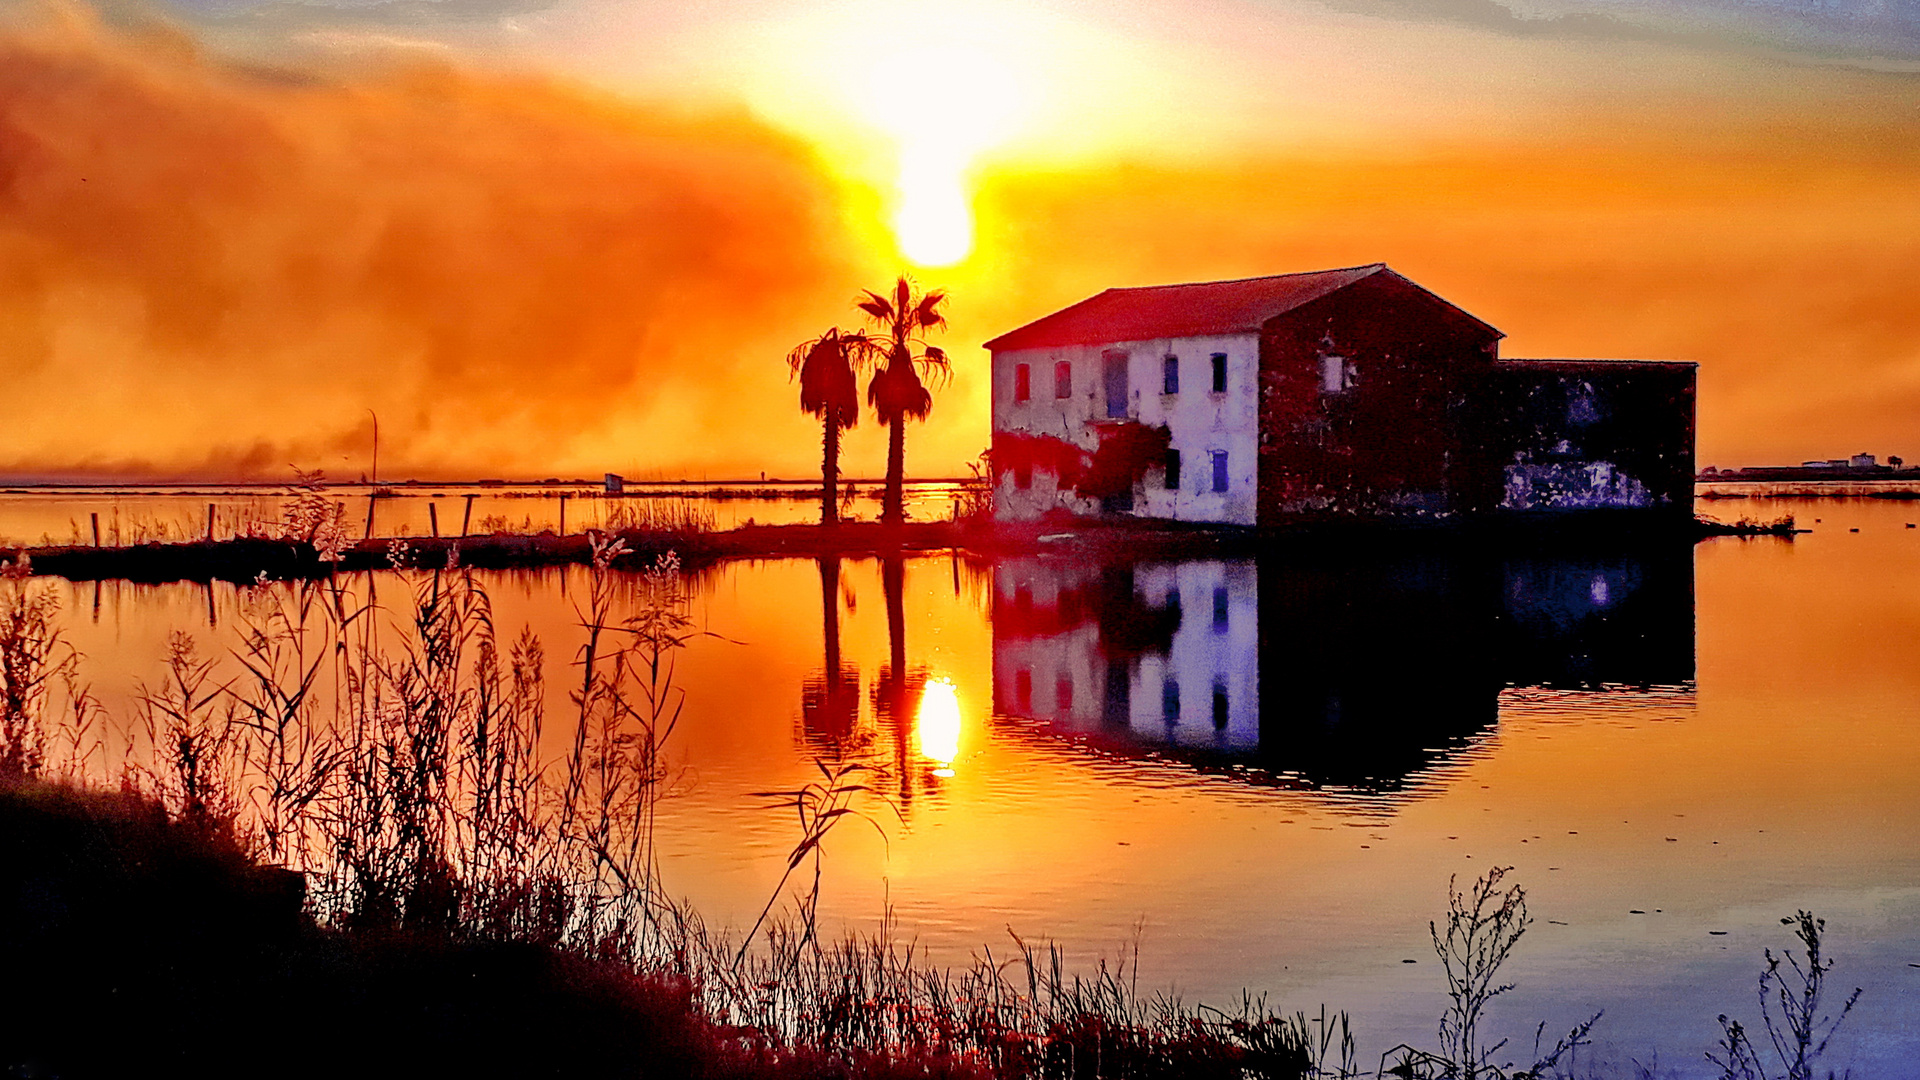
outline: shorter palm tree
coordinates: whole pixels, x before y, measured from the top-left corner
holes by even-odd
[[[823,475],[821,524],[832,525],[839,521],[837,492],[840,433],[857,425],[861,406],[855,370],[867,364],[877,350],[874,342],[861,332],[842,333],[836,326],[825,333],[794,348],[787,356],[790,373],[800,383],[800,406],[803,411],[822,419],[823,428]]]

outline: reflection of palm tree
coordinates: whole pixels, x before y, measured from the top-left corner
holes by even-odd
[[[925,672],[908,672],[906,660],[904,601],[904,560],[898,552],[882,556],[881,571],[889,634],[889,662],[882,670],[874,688],[875,709],[881,720],[890,727],[895,743],[895,769],[899,785],[898,797],[903,807],[910,804],[913,795],[911,773],[908,767],[909,740],[913,725],[912,703],[920,686],[925,680]]]
[[[891,525],[903,522],[904,424],[907,419],[924,419],[931,411],[931,393],[921,379],[920,366],[944,376],[949,365],[943,350],[923,343],[922,334],[947,325],[939,308],[948,296],[942,289],[916,295],[906,277],[900,277],[889,297],[869,291],[856,305],[867,314],[877,334],[884,335],[885,341],[875,343],[886,351],[885,361],[869,384],[868,397],[881,423],[889,428],[888,464],[881,520]]]
[[[821,582],[824,662],[823,669],[804,683],[802,705],[804,729],[809,742],[823,744],[837,755],[855,747],[858,718],[858,670],[842,663],[838,612],[840,561],[836,556],[818,559]]]
[[[841,432],[858,424],[859,400],[855,371],[875,350],[874,343],[860,333],[842,334],[836,326],[817,339],[802,343],[788,354],[787,363],[800,384],[800,404],[803,411],[821,418],[823,426],[822,501],[822,525],[836,524],[839,518],[836,491]]]

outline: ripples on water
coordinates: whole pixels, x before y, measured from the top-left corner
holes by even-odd
[[[1715,1014],[1751,1010],[1761,948],[1790,944],[1776,919],[1806,906],[1827,917],[1837,980],[1868,988],[1833,1063],[1896,1073],[1920,1043],[1920,749],[1920,530],[1905,529],[1909,506],[1883,502],[1774,503],[1817,530],[1794,540],[1714,540],[1694,548],[1440,557],[1424,554],[1095,566],[1044,557],[985,563],[963,557],[730,563],[695,582],[699,639],[680,658],[688,711],[673,739],[678,793],[664,805],[661,843],[669,883],[720,922],[753,918],[795,838],[792,823],[747,794],[806,783],[819,760],[876,765],[899,815],[877,810],[888,836],[846,829],[829,841],[824,909],[836,922],[870,927],[885,907],[938,958],[957,960],[1007,939],[1057,937],[1085,961],[1137,941],[1143,983],[1217,1001],[1249,988],[1288,1008],[1350,1008],[1373,1052],[1404,1039],[1430,1044],[1443,993],[1425,927],[1443,908],[1447,878],[1512,864],[1539,920],[1520,948],[1494,1022],[1521,1040],[1540,1019],[1557,1029],[1604,1007],[1600,1051],[1691,1071],[1716,1036]],[[137,680],[155,677],[167,630],[186,627],[212,646],[231,642],[248,592],[228,585],[62,585],[66,627],[103,699],[124,715]],[[581,570],[481,574],[505,632],[528,624],[546,641],[554,709],[563,716]],[[391,574],[374,577],[387,603],[405,595]]]

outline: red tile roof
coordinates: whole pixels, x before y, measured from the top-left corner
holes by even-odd
[[[1258,332],[1268,320],[1383,271],[1398,278],[1383,262],[1357,267],[1227,281],[1131,288],[1113,288],[988,341],[984,347],[994,351],[1225,334]]]

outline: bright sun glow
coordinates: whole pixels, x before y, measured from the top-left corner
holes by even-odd
[[[948,266],[963,259],[972,251],[974,226],[967,175],[977,155],[1012,135],[1031,97],[1013,67],[981,45],[953,42],[915,46],[888,54],[874,69],[863,99],[869,116],[897,145],[899,162],[891,225],[906,258],[921,266]]]
[[[961,726],[961,714],[955,685],[950,679],[940,678],[929,681],[924,687],[916,715],[916,724],[920,755],[939,764],[934,773],[939,776],[953,776],[951,765],[958,755]]]

